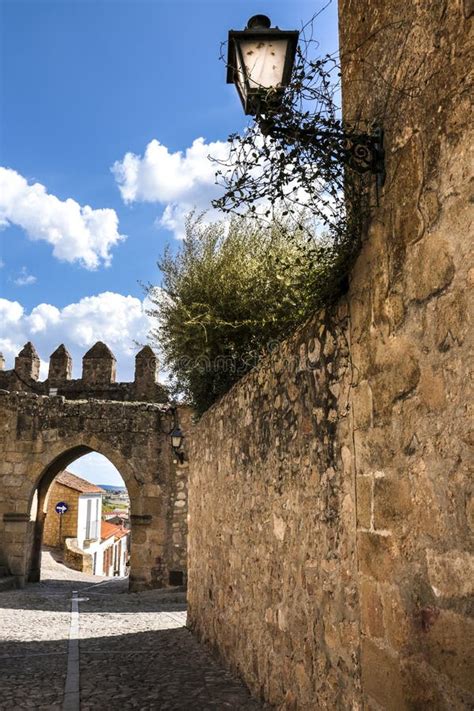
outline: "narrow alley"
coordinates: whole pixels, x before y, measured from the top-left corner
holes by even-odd
[[[152,591],[130,594],[126,593],[127,581],[119,578],[107,579],[89,576],[67,569],[47,552],[43,554],[42,582],[0,594],[0,710],[38,709],[52,711],[95,711],[112,706],[122,709],[158,709],[164,711],[226,709],[249,711],[262,708],[249,694],[243,685],[219,665],[186,629],[186,607],[183,593]]]

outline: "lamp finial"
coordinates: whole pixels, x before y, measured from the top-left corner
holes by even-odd
[[[248,21],[247,25],[247,29],[269,29],[271,26],[271,21],[269,17],[265,15],[259,14],[260,15],[255,15],[251,17]]]

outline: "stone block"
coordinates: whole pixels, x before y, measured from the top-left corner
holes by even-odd
[[[372,370],[373,375],[370,381],[373,393],[374,415],[386,418],[390,414],[393,403],[409,393],[417,386],[420,375],[417,353],[413,343],[402,337],[378,342],[376,346],[375,361]]]
[[[372,391],[367,380],[363,380],[358,385],[353,392],[354,424],[356,428],[366,430],[372,425],[373,411]]]
[[[273,531],[274,535],[279,541],[283,541],[285,537],[286,525],[285,521],[280,517],[273,513]]]
[[[451,699],[448,700],[443,692],[443,682],[438,673],[424,661],[413,657],[403,659],[403,673],[405,689],[405,693],[409,710],[417,711],[455,711],[460,711],[465,708],[462,704],[451,703]]]
[[[429,581],[436,596],[450,598],[470,596],[474,594],[474,556],[467,551],[453,550],[446,553],[438,553],[432,550],[428,550],[426,555]]]
[[[367,578],[361,578],[360,587],[359,593],[360,597],[361,625],[362,633],[371,637],[380,638],[384,638],[384,629],[383,614],[382,599],[379,592],[378,584],[372,580]]]
[[[467,523],[472,533],[474,533],[474,496],[468,494],[466,498],[466,502],[465,506]]]
[[[370,529],[372,522],[372,500],[373,480],[372,476],[356,477],[357,507],[357,526],[360,528]]]
[[[381,591],[383,610],[383,621],[386,640],[393,649],[397,651],[401,650],[409,641],[414,632],[412,619],[404,607],[399,591],[395,586],[381,585]]]
[[[408,708],[406,703],[399,661],[397,656],[378,646],[371,640],[363,637],[361,647],[361,663],[362,687],[364,695],[375,701],[385,711],[404,711]]]
[[[444,289],[451,281],[454,275],[454,265],[448,242],[439,235],[432,233],[425,237],[416,244],[409,248],[407,263],[406,287],[408,298],[419,301],[425,300]]]
[[[136,544],[142,544],[146,543],[147,537],[147,532],[145,528],[140,527],[133,530],[133,543]]]
[[[409,480],[405,478],[396,479],[394,476],[376,478],[374,481],[374,525],[375,529],[387,530],[398,528],[403,522],[404,524],[412,511],[413,505]]]
[[[474,653],[474,621],[466,616],[460,615],[448,610],[440,610],[436,618],[426,631],[422,632],[423,636],[422,647],[424,657],[429,664],[450,679],[452,683],[474,694],[474,671],[473,667]]]
[[[17,476],[11,475],[9,476],[4,476],[2,480],[2,485],[7,488],[16,488],[21,487],[24,482],[24,478],[21,476]],[[17,465],[13,465],[16,467]]]
[[[429,410],[436,411],[441,411],[445,407],[446,401],[446,396],[444,379],[442,374],[434,372],[431,368],[425,368],[421,371],[421,375],[418,387],[418,392],[421,400]]]
[[[359,531],[357,536],[358,544],[357,548],[359,561],[359,566],[361,573],[374,579],[381,582],[389,581],[393,578],[396,567],[398,552],[393,537],[370,532],[365,532]]]
[[[454,347],[459,347],[463,342],[467,329],[469,320],[468,313],[468,309],[464,293],[458,291],[455,293],[448,293],[438,298],[436,302],[434,315],[427,324],[427,328],[434,329],[434,337],[437,348],[442,352],[446,352]]]
[[[405,307],[403,297],[399,294],[391,294],[384,300],[384,311],[391,324],[393,329],[398,328],[403,322],[405,315]]]

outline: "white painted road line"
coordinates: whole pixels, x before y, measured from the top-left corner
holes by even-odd
[[[77,591],[73,591],[72,595],[71,610],[71,616],[68,649],[68,660],[63,707],[63,711],[79,711],[80,707],[80,682],[79,655],[79,604]]]

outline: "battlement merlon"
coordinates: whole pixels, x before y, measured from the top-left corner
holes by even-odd
[[[158,379],[158,359],[151,347],[147,345],[138,352],[135,359],[135,380],[134,380],[136,392],[145,398],[153,390]]]
[[[83,356],[82,365],[82,379],[84,383],[93,385],[100,384],[108,384],[116,382],[116,358],[110,350],[107,345],[99,341]]]
[[[4,359],[0,353],[0,388],[13,392],[18,391],[28,391],[41,395],[60,395],[72,400],[87,399],[130,401],[140,401],[154,403],[164,403],[169,401],[168,391],[157,381],[158,358],[150,346],[145,346],[136,356],[134,382],[116,382],[116,358],[106,344],[99,341],[83,357],[82,366],[82,378],[72,380],[72,357],[63,343],[51,354],[47,381],[39,381],[40,360],[33,343],[27,343],[15,359],[15,367],[11,370],[3,370]]]
[[[65,346],[62,343],[50,356],[48,379],[50,386],[55,386],[59,385],[65,381],[70,380],[72,376],[72,358]]]
[[[32,380],[37,381],[39,377],[40,367],[40,359],[34,346],[31,342],[27,342],[15,359],[15,366],[14,368],[19,378],[23,378],[26,380]]]

